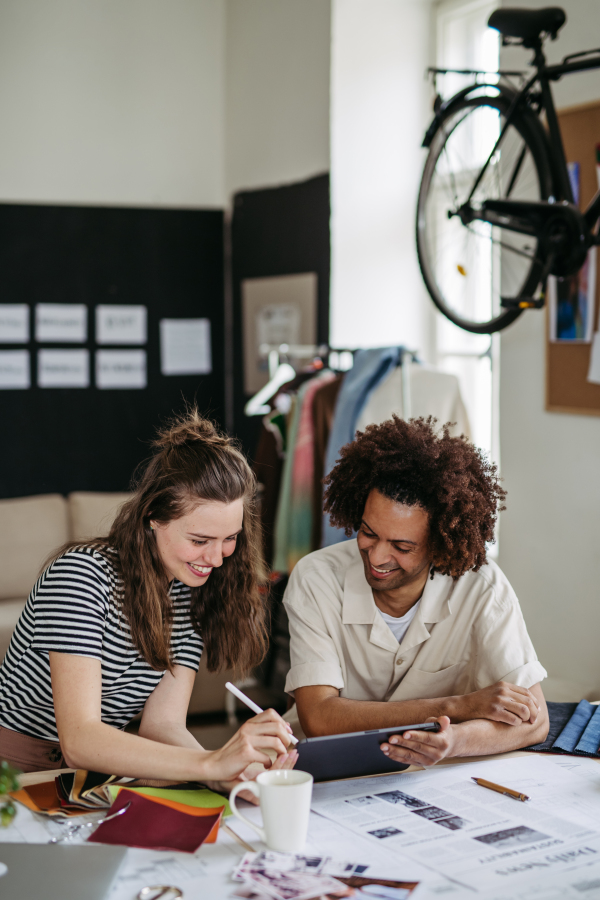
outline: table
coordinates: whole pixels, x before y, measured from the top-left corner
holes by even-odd
[[[198,897],[216,900],[230,898],[237,885],[230,880],[230,873],[248,850],[264,850],[255,833],[237,819],[229,819],[221,829],[217,843],[203,846],[196,855],[130,849],[107,900],[132,900],[144,885],[161,883],[176,884],[184,890],[185,900]],[[338,822],[312,813],[306,853],[316,856],[327,855],[382,867],[390,877],[390,855],[385,853],[380,842],[349,830]],[[422,879],[422,884],[417,890],[414,900],[430,900],[443,892],[444,900],[459,900],[477,895],[459,883],[449,881],[428,869]],[[475,762],[502,762],[512,759],[544,759],[539,755],[524,751],[515,751],[490,757],[446,760],[436,766],[434,771],[444,770],[449,773],[453,768]],[[53,778],[65,769],[22,775],[23,784],[39,783]],[[581,894],[565,894],[557,883],[558,893],[539,893],[540,900],[556,900]],[[405,874],[401,867],[408,857],[396,857],[394,875],[412,880],[420,879]],[[512,899],[523,896],[529,900],[529,894],[515,894],[511,889],[510,893],[492,896]],[[419,767],[411,767],[398,777],[412,774],[418,776],[424,771]],[[47,836],[37,824],[37,842],[43,842]],[[600,879],[597,891],[584,893],[587,899],[600,896]],[[27,815],[34,817],[21,807],[19,812],[23,824]],[[600,778],[596,808],[600,819]],[[561,757],[567,767],[570,759],[577,765],[577,758]],[[350,791],[354,782],[360,779],[351,779],[344,783]],[[427,781],[421,778],[416,780],[422,790]],[[539,766],[540,771],[550,764],[547,758]],[[600,862],[594,871],[594,877],[600,877]],[[9,836],[5,831],[4,839],[23,840]],[[518,803],[514,808],[520,813],[523,807]],[[404,788],[418,794],[419,788]],[[498,795],[492,795],[491,803],[497,802]],[[369,787],[361,793],[377,792]],[[598,852],[600,860],[600,833],[598,839]],[[485,900],[493,895],[485,893]],[[509,803],[504,797],[499,802]],[[590,770],[590,761],[584,760]],[[0,842],[4,836],[0,830]],[[254,815],[251,809],[246,814]]]

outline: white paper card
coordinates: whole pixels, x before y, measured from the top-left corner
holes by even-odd
[[[101,344],[145,344],[147,340],[147,307],[140,305],[98,305],[96,309],[96,343]]]
[[[0,304],[0,342],[5,343],[28,343],[30,338],[29,330],[29,306],[26,304]]]
[[[87,340],[87,307],[82,304],[57,304],[41,303],[36,305],[36,317],[35,334],[37,342],[53,342],[80,343]]]
[[[147,375],[146,352],[142,350],[101,350],[96,352],[96,387],[102,389],[144,389],[147,385]]]
[[[80,350],[45,350],[38,351],[38,385],[42,388],[87,388],[90,384],[89,361],[89,351],[84,349]]]
[[[209,374],[212,370],[210,334],[210,319],[164,319],[160,321],[160,335],[161,369],[163,375]]]
[[[30,358],[29,351],[25,350],[14,350],[12,351],[0,351],[0,389],[27,389],[31,387],[30,366]]]
[[[587,378],[588,382],[600,384],[600,332],[596,332],[593,336],[592,344],[591,348],[589,369]]]

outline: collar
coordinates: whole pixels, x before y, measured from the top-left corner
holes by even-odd
[[[356,546],[356,558],[347,569],[344,581],[342,620],[344,625],[364,624],[372,626],[370,637],[371,642],[386,649],[398,651],[398,644],[391,631],[384,621],[374,600],[372,591],[365,578],[363,561]],[[435,573],[433,579],[428,578],[415,616],[400,645],[403,651],[410,649],[428,639],[431,634],[425,623],[430,625],[442,620],[452,614],[450,603],[453,585],[451,577]]]

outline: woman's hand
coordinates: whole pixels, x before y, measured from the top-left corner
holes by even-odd
[[[232,790],[234,786],[241,782],[255,780],[258,775],[265,770],[264,766],[253,762],[244,772],[240,774],[239,778],[231,781],[207,782],[207,786],[211,789],[221,793],[228,793]],[[298,755],[297,751],[293,750],[285,754],[277,757],[270,767],[270,770],[281,769],[292,769],[295,765],[298,759]],[[258,799],[254,794],[249,791],[241,791],[238,796],[256,805],[259,803]]]
[[[272,768],[272,759],[265,751],[269,750],[279,758],[287,755],[292,729],[274,710],[269,709],[248,720],[221,749],[209,752],[203,760],[202,772],[198,777],[202,780],[225,782],[239,780],[243,772],[253,763],[260,763],[266,768]]]
[[[411,731],[391,736],[388,742],[381,744],[381,750],[389,758],[397,762],[428,767],[432,766],[444,758],[453,755],[454,747],[454,727],[447,716],[442,716],[438,718],[430,717],[425,721],[429,722],[438,721],[441,728],[440,732]]]

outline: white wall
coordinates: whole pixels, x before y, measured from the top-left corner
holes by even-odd
[[[500,429],[502,472],[508,493],[508,511],[502,515],[499,562],[517,590],[537,653],[553,678],[575,682],[568,699],[580,699],[585,690],[600,698],[600,657],[597,640],[600,623],[600,418],[544,412],[545,345],[543,313],[526,312],[501,337]],[[597,0],[562,0],[569,20],[555,43],[547,44],[548,57],[553,63],[569,53],[600,45],[600,22]],[[556,85],[557,104],[563,107],[600,98],[600,75],[598,71],[568,77]],[[506,67],[520,66],[529,56],[523,50],[503,51],[502,64]],[[548,699],[562,699],[555,684],[549,683]],[[528,0],[527,6],[545,6],[544,0]]]
[[[431,113],[431,93],[424,74],[433,56],[429,0],[332,0],[331,127],[332,231],[332,278],[331,337],[332,345],[349,348],[403,343],[429,356],[429,334],[433,319],[432,305],[426,298],[416,258],[414,230],[417,191],[424,159],[420,144]]]
[[[227,72],[226,105],[226,187],[228,196],[236,190],[269,186],[303,180],[329,170],[329,78],[330,56],[330,0],[227,0],[226,68]]]
[[[139,205],[144,204],[211,207],[224,205],[224,64],[225,0],[4,0],[0,6],[0,120],[2,127],[0,162],[0,201],[15,201]]]

